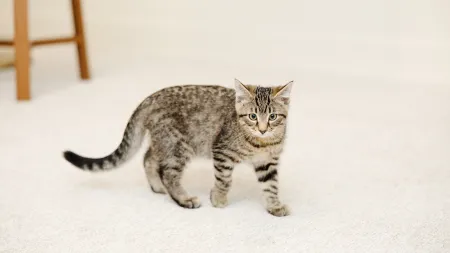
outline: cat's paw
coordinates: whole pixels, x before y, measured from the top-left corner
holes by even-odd
[[[269,207],[268,206],[267,211],[271,214],[278,217],[288,216],[290,213],[289,207],[286,205],[279,205],[281,206],[277,206]]]
[[[200,200],[196,197],[190,197],[180,200],[176,200],[177,203],[182,207],[190,209],[195,209],[200,207],[201,205],[201,204]]]
[[[223,208],[227,206],[228,204],[228,200],[226,194],[216,191],[213,188],[210,193],[210,200],[213,206],[217,208]]]

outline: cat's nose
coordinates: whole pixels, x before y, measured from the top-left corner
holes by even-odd
[[[259,130],[261,134],[263,134],[268,130]]]

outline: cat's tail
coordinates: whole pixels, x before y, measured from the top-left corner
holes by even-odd
[[[148,98],[137,108],[129,120],[123,135],[122,140],[118,147],[110,154],[101,158],[90,158],[81,156],[71,151],[64,151],[63,154],[64,158],[73,165],[83,170],[90,171],[107,171],[118,167],[130,159],[136,154],[140,147],[146,134],[146,130],[144,125],[145,119],[145,112],[150,99]]]

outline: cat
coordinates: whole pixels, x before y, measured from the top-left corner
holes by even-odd
[[[88,171],[105,171],[118,167],[128,160],[138,151],[148,131],[150,139],[150,146],[144,157],[144,167],[151,190],[156,193],[167,194],[180,206],[186,208],[197,208],[201,206],[199,199],[186,193],[180,181],[186,165],[193,157],[203,157],[212,158],[214,167],[215,183],[210,192],[210,201],[214,207],[222,208],[228,205],[227,195],[232,183],[232,173],[235,165],[244,162],[253,165],[258,180],[261,185],[266,203],[266,211],[275,216],[287,216],[290,212],[288,206],[280,202],[278,195],[278,165],[285,138],[290,97],[293,81],[286,84],[273,87],[245,84],[235,78],[235,88],[231,89],[217,85],[187,85],[168,87],[153,93],[140,103],[129,120],[123,135],[122,141],[114,152],[102,158],[86,158],[69,151],[63,153],[65,159],[76,167]]]

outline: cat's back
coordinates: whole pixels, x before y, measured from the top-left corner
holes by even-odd
[[[151,95],[153,102],[154,108],[158,107],[167,109],[168,111],[173,110],[177,111],[182,110],[186,112],[193,110],[197,112],[203,111],[214,110],[221,108],[225,109],[224,107],[234,106],[235,96],[235,91],[232,89],[217,85],[181,85],[179,86],[172,86],[160,90]]]
[[[156,92],[150,96],[152,102],[148,112],[152,123],[157,123],[163,120],[175,121],[181,124],[189,126],[195,125],[210,126],[220,124],[223,120],[230,119],[235,113],[235,90],[217,85],[182,85],[180,86],[174,86],[165,88]]]

